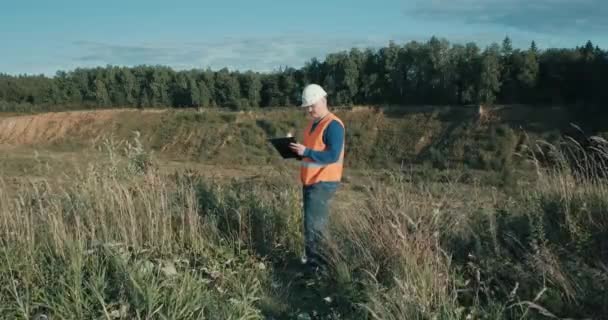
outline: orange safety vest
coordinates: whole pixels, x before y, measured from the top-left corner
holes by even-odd
[[[304,157],[301,162],[300,176],[302,182],[305,186],[314,184],[321,181],[330,182],[337,182],[341,181],[343,166],[345,143],[344,143],[338,160],[334,163],[328,164],[315,163],[311,158]],[[333,113],[329,113],[318,123],[313,132],[310,132],[313,125],[314,121],[311,121],[304,132],[304,140],[303,145],[310,149],[317,151],[322,151],[326,149],[326,145],[323,141],[323,134],[330,123],[334,120],[338,121],[343,128],[344,126],[343,122],[337,117]]]

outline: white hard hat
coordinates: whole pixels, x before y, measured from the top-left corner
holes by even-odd
[[[327,94],[324,89],[320,86],[316,84],[308,84],[304,89],[302,95],[302,102],[301,107],[307,107],[317,102],[322,98],[327,96]]]

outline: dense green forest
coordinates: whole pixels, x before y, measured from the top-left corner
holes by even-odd
[[[513,48],[509,37],[482,49],[476,43],[452,44],[446,40],[433,37],[426,42],[411,41],[402,45],[392,42],[380,49],[352,49],[327,55],[323,61],[313,58],[300,69],[286,67],[271,73],[243,71],[201,69],[177,71],[165,66],[152,66],[79,68],[68,72],[59,70],[54,77],[26,75],[15,76],[0,74],[0,111],[36,111],[75,108],[118,107],[220,107],[239,109],[296,105],[299,101],[299,94],[303,84],[310,82],[322,84],[329,93],[331,105],[370,104],[412,105],[417,104],[448,105],[483,103],[553,105],[565,105],[599,112],[601,104],[608,99],[608,92],[602,85],[608,82],[608,53],[589,42],[582,46],[570,49],[556,48],[539,50],[533,41],[526,50]]]

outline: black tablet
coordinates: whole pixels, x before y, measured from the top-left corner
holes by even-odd
[[[299,156],[293,151],[289,148],[290,143],[296,143],[296,141],[295,137],[284,137],[280,138],[275,138],[269,139],[269,141],[284,159],[294,158],[298,159],[302,158]]]

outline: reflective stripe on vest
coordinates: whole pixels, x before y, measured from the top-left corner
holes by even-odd
[[[301,180],[304,185],[310,185],[322,181],[340,181],[342,176],[344,152],[346,143],[344,142],[338,161],[333,163],[325,164],[315,162],[309,158],[304,158],[301,162],[301,167],[300,172]],[[312,133],[310,131],[314,122],[310,122],[304,133],[304,146],[312,150],[321,151],[326,149],[326,145],[323,141],[324,132],[330,123],[334,120],[338,121],[340,125],[344,126],[341,120],[331,113],[330,112],[327,116],[320,120]]]
[[[301,165],[302,167],[313,168],[320,168],[325,167],[329,165],[336,164],[342,164],[342,159],[339,159],[337,162],[326,164],[314,162],[301,161]]]

